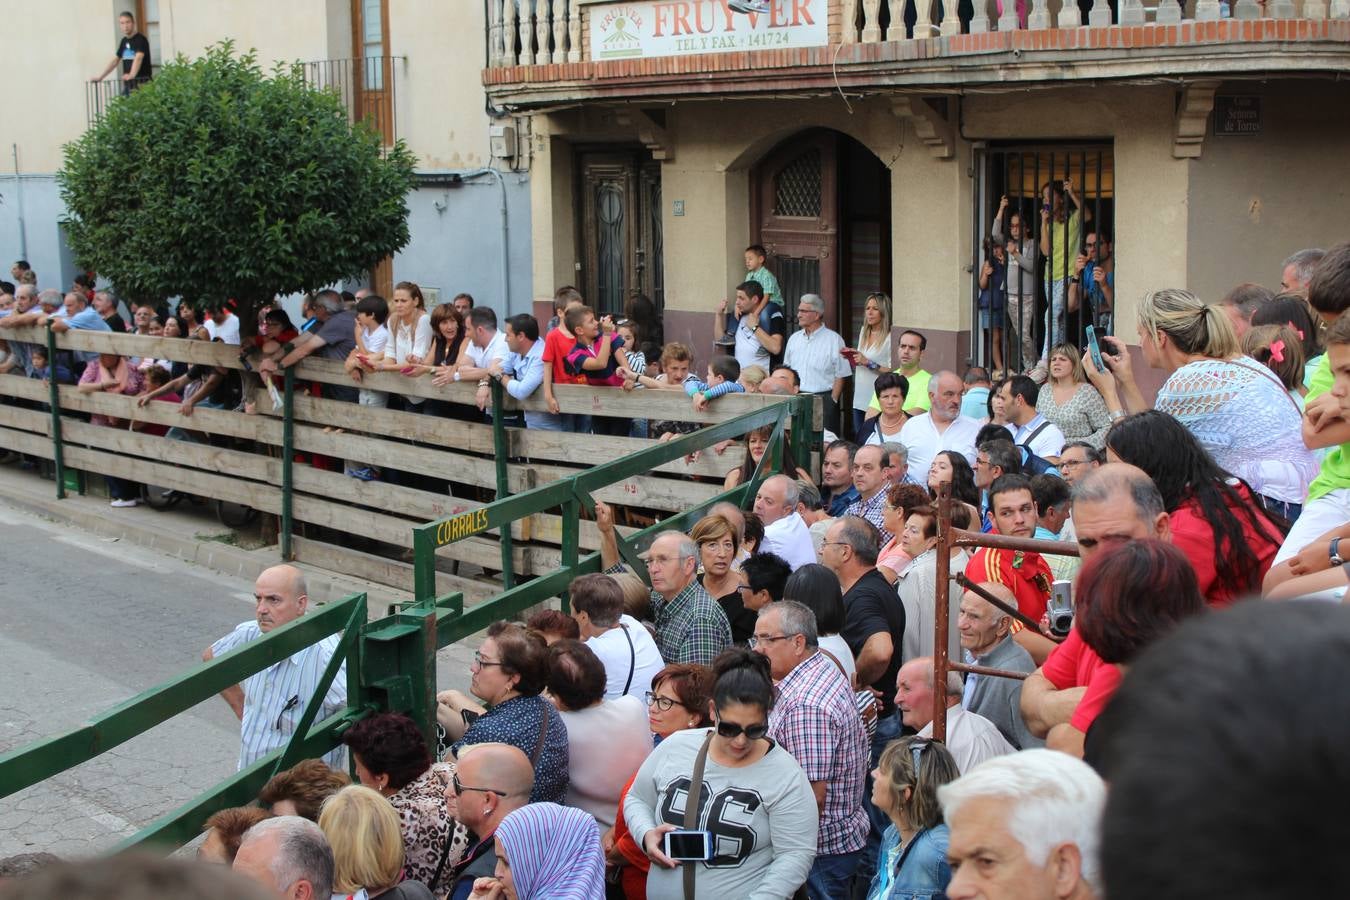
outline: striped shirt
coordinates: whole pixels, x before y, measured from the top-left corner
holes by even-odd
[[[820,818],[817,853],[824,855],[843,854],[863,848],[870,823],[863,805],[869,746],[853,693],[840,668],[823,653],[818,652],[798,665],[778,683],[778,698],[769,718],[769,736],[783,746],[800,764],[809,781],[826,783],[825,803]]]
[[[245,695],[238,768],[242,770],[288,742],[336,649],[340,635],[332,635],[245,679],[241,684]],[[317,724],[345,708],[347,700],[346,666],[343,661],[313,722]],[[212,655],[217,657],[261,637],[262,633],[255,620],[239,624],[233,631],[212,644]],[[332,768],[346,770],[345,747],[338,747],[323,758]]]

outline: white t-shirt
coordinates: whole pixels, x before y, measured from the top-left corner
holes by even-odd
[[[1066,439],[1061,429],[1055,424],[1048,422],[1042,415],[1038,414],[1024,426],[1019,427],[1012,424],[1004,426],[1013,434],[1014,442],[1019,445],[1026,444],[1029,449],[1038,456],[1045,458],[1059,457],[1062,453]],[[1030,437],[1035,434],[1034,440]]]
[[[977,420],[961,416],[952,421],[944,432],[939,433],[934,425],[930,412],[910,419],[900,431],[900,441],[909,451],[908,470],[915,474],[916,479],[925,479],[934,457],[941,451],[948,450],[959,452],[973,465],[975,456],[975,440],[982,426]]]
[[[489,369],[493,361],[505,361],[509,351],[503,331],[496,331],[493,337],[485,348],[480,348],[471,340],[466,351],[467,355],[475,368]]]
[[[624,614],[619,621],[622,627],[613,629],[585,641],[605,667],[607,675],[605,699],[616,699],[624,695],[624,687],[631,669],[632,677],[627,693],[639,699],[645,707],[647,692],[651,690],[652,679],[665,665],[653,638],[644,626],[631,616]],[[632,641],[630,651],[629,637]]]
[[[958,705],[947,709],[946,717],[947,731],[946,745],[953,757],[961,774],[965,774],[983,761],[998,756],[1017,752],[991,721],[975,713],[969,712]],[[932,722],[918,732],[921,737],[932,737]]]
[[[379,325],[372,331],[363,330],[362,339],[366,353],[372,355],[384,353],[389,342],[390,334],[387,328],[383,325]]]
[[[765,536],[763,542],[763,552],[772,552],[786,560],[794,572],[803,565],[818,562],[813,541],[810,532],[798,512],[793,513],[765,526]]]
[[[559,711],[567,729],[569,746],[570,776],[564,804],[581,809],[595,817],[602,831],[614,825],[617,816],[619,799],[623,789],[654,748],[645,706],[634,697],[626,696],[578,711]]]
[[[856,662],[846,641],[838,634],[819,636],[818,645],[822,650],[826,650],[837,659],[844,669],[851,687],[854,683],[856,674]]]
[[[224,323],[217,324],[211,316],[207,316],[203,324],[212,340],[219,338],[224,344],[241,345],[239,320],[235,315],[227,313]]]

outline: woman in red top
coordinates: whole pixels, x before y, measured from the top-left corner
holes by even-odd
[[[1226,606],[1245,596],[1260,594],[1261,583],[1288,531],[1288,522],[1265,509],[1245,482],[1220,468],[1186,426],[1167,413],[1151,410],[1124,418],[1113,426],[1106,438],[1108,460],[1130,463],[1143,470],[1156,484],[1169,514],[1173,544],[1187,556],[1194,568],[1202,594],[1211,606]]]

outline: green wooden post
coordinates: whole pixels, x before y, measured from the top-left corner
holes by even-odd
[[[510,496],[508,466],[509,448],[504,418],[503,404],[505,392],[499,380],[492,378],[490,382],[493,411],[492,421],[496,477],[496,495],[495,500],[499,501]],[[502,582],[504,589],[510,590],[515,584],[513,565],[513,551],[510,523],[505,523],[499,529],[499,540],[502,562]]]
[[[803,395],[793,399],[792,422],[792,431],[789,443],[793,453],[793,460],[798,469],[804,472],[810,472],[811,449],[818,436],[813,429],[813,411],[816,398],[811,395]],[[812,480],[816,480],[816,473],[811,473]]]
[[[51,438],[53,443],[54,475],[56,486],[57,499],[65,499],[66,496],[61,417],[58,384],[54,376],[56,363],[56,349],[55,334],[49,321],[47,325],[46,343],[47,347],[49,379],[49,402],[51,418]]]
[[[414,598],[418,603],[433,601],[436,596],[436,574],[435,551],[436,547],[435,534],[431,530],[414,530],[413,535]]]
[[[294,557],[292,543],[293,521],[293,506],[292,501],[293,487],[294,437],[294,366],[285,369],[284,380],[282,453],[281,518],[280,548],[282,561],[291,561]]]
[[[579,553],[579,532],[580,502],[575,497],[562,504],[562,524],[561,553],[562,569],[568,573],[569,579],[575,576]],[[566,591],[560,594],[562,612],[570,613],[570,596]]]

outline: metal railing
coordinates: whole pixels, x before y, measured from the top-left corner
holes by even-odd
[[[961,587],[976,594],[1001,611],[1015,618],[1034,633],[1041,634],[1040,625],[1025,615],[1014,605],[1010,605],[966,579],[962,574],[954,578],[940,577],[936,580],[935,611],[934,685],[945,685],[948,671],[1023,680],[1027,677],[1026,673],[967,664],[949,660],[949,625],[951,580],[956,580]],[[1014,537],[956,529],[952,526],[951,513],[953,501],[949,485],[944,485],[939,489],[938,506],[938,532],[936,571],[940,573],[949,572],[953,550],[960,548],[995,548],[1052,555],[1080,556],[1077,544]],[[945,690],[935,690],[933,700],[932,736],[939,740],[946,740],[947,698]],[[1056,644],[1061,639],[1051,638]]]
[[[401,67],[406,61],[405,57],[387,56],[368,56],[363,58],[318,60],[302,64],[304,79],[314,89],[331,91],[338,96],[352,123],[366,121],[373,129],[381,134],[386,145],[392,144],[397,138],[396,111],[396,90]]]
[[[92,128],[106,113],[112,103],[151,80],[150,78],[138,78],[127,81],[122,81],[120,70],[114,77],[99,81],[90,81],[85,83],[86,95],[86,110],[87,126]]]

